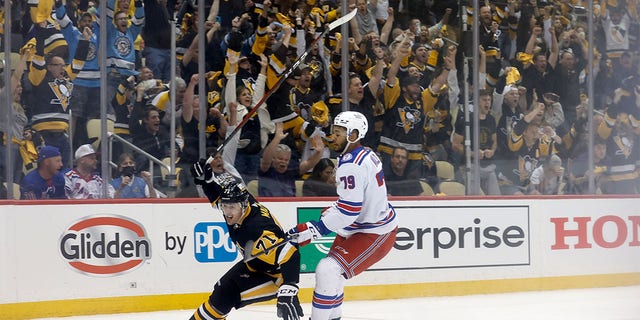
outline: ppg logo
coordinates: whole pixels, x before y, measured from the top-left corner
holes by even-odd
[[[235,246],[229,236],[227,227],[225,223],[207,222],[201,222],[196,225],[194,229],[194,254],[197,261],[202,262],[225,262],[234,261],[237,256],[237,251]]]

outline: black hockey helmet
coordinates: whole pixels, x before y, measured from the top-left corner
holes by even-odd
[[[220,202],[235,203],[243,203],[247,202],[249,198],[249,194],[246,187],[242,182],[231,181],[223,187],[223,191],[220,197]]]

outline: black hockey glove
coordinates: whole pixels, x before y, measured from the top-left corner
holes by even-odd
[[[286,320],[299,320],[304,314],[297,295],[298,293],[298,287],[294,284],[282,284],[277,293],[277,316]]]
[[[194,183],[197,185],[202,185],[206,183],[212,179],[213,175],[213,171],[210,165],[208,164],[206,159],[200,159],[199,161],[193,164],[190,171],[194,179]]]

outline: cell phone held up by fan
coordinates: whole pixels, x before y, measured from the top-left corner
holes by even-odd
[[[124,177],[127,176],[125,177],[133,178],[133,177],[136,172],[136,170],[134,166],[124,166],[126,167],[122,167],[121,175]]]
[[[551,92],[546,92],[548,93],[544,93],[543,96],[544,99],[549,101],[553,103],[555,103],[559,102],[559,95],[556,94]]]

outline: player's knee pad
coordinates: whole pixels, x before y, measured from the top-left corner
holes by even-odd
[[[322,284],[322,286],[334,288],[338,289],[343,287],[345,280],[344,276],[342,275],[343,271],[339,264],[335,260],[331,258],[325,258],[321,259],[317,266],[315,271],[316,275],[316,286]]]
[[[333,275],[336,274],[341,275],[343,271],[339,264],[333,259],[331,258],[324,258],[319,261],[315,271],[317,275],[318,273],[323,274],[329,274]]]

